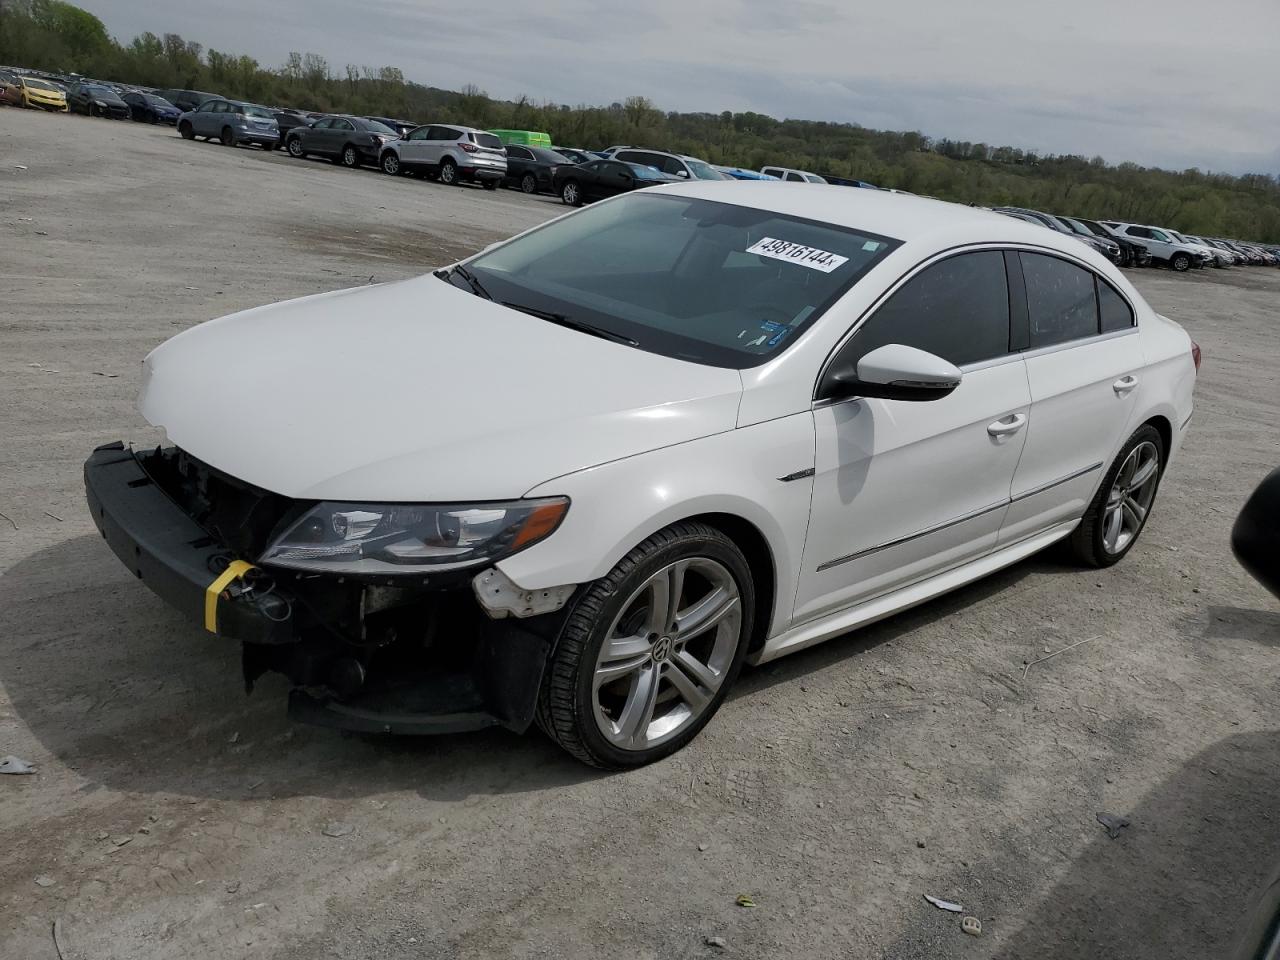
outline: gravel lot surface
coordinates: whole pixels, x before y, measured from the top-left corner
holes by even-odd
[[[133,408],[142,355],[175,332],[220,313],[314,292],[411,276],[562,212],[555,201],[432,184],[178,139],[171,129],[0,109],[0,593],[0,749],[38,764],[36,776],[0,778],[0,957],[55,958],[54,921],[65,958],[287,958],[704,957],[720,952],[703,938],[723,937],[734,956],[833,958],[1222,958],[1262,879],[1280,863],[1280,737],[1276,717],[1280,607],[1231,560],[1227,530],[1248,492],[1280,459],[1280,271],[1135,272],[1134,279],[1157,309],[1184,323],[1206,352],[1193,431],[1138,548],[1115,569],[1088,573],[1044,555],[882,624],[746,673],[715,721],[688,749],[661,764],[621,776],[588,771],[541,737],[497,732],[419,740],[346,737],[286,721],[283,683],[267,680],[246,700],[237,648],[188,625],[123,569],[95,533],[82,502],[81,461],[99,442],[155,439]],[[923,893],[958,902],[984,924],[980,939],[961,934],[959,917],[925,903]],[[1094,819],[1099,810],[1127,816],[1132,824],[1112,841]],[[1098,638],[1024,671],[1024,663],[1091,636]]]

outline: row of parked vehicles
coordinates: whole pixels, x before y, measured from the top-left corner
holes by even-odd
[[[255,145],[265,149],[283,149],[296,158],[322,157],[348,167],[376,166],[391,176],[419,175],[449,185],[474,183],[492,191],[503,185],[529,194],[550,193],[572,206],[663,183],[734,179],[879,188],[865,181],[826,177],[812,171],[769,165],[757,171],[711,164],[697,157],[621,144],[597,151],[553,145],[548,134],[517,130],[486,130],[455,124],[420,124],[396,118],[313,113],[258,105],[191,89],[146,89],[80,78],[71,80],[0,70],[0,103],[140,122],[173,124],[182,138],[216,140],[227,146]],[[994,207],[997,212],[1070,236],[1123,267],[1164,266],[1178,272],[1209,266],[1256,265],[1280,266],[1280,246],[1185,234],[1167,227],[1074,217],[1018,207]]]

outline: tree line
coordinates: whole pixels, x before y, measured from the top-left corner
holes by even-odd
[[[1280,178],[1263,173],[1237,176],[1193,170],[1172,171],[1073,155],[1043,155],[1013,147],[930,138],[921,133],[871,130],[854,124],[776,118],[753,112],[692,113],[664,112],[640,95],[605,106],[556,104],[522,96],[512,101],[492,98],[473,84],[454,92],[410,82],[397,67],[335,66],[315,53],[291,53],[280,67],[266,67],[246,55],[205,48],[174,33],[144,33],[123,44],[112,37],[97,16],[61,0],[0,0],[0,63],[153,87],[196,89],[273,106],[548,132],[556,144],[588,148],[627,143],[695,155],[711,161],[757,170],[765,165],[789,166],[964,203],[1022,206],[1087,217],[1161,224],[1194,233],[1280,243]]]

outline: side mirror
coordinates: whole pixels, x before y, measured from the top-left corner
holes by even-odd
[[[686,170],[677,171],[676,176],[682,179],[689,179],[689,174]]]
[[[962,378],[961,371],[953,364],[928,352],[900,344],[887,344],[865,354],[855,365],[837,366],[828,372],[822,391],[824,399],[861,397],[908,401],[930,401],[944,398],[958,387]]]

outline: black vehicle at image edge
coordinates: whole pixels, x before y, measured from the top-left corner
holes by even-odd
[[[551,149],[536,146],[514,145],[509,144],[505,147],[507,160],[507,173],[504,182],[507,186],[519,188],[525,193],[530,194],[554,189],[552,172],[558,165],[572,165],[573,161]]]

